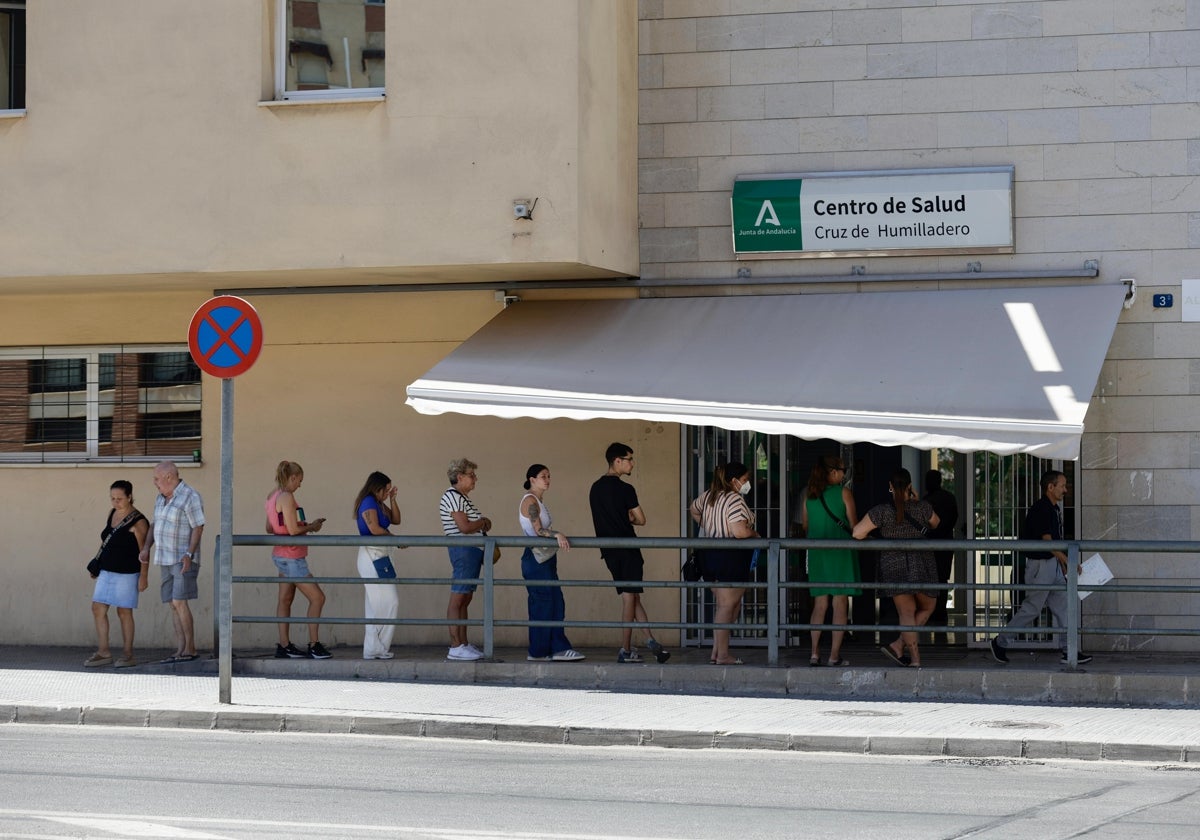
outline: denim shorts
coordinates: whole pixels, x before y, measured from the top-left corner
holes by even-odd
[[[483,552],[481,548],[466,546],[449,546],[448,550],[453,572],[453,577],[457,579],[478,579],[482,570]],[[475,584],[456,584],[451,585],[451,593],[473,593],[477,588]]]
[[[304,578],[312,576],[308,566],[306,558],[292,559],[272,555],[273,562],[282,577],[287,578]]]

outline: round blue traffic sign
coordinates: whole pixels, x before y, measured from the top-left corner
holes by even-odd
[[[236,377],[250,368],[256,360],[262,348],[263,336],[261,320],[253,306],[243,299],[233,296],[219,296],[209,300],[200,307],[193,316],[188,331],[189,350],[196,364],[205,372],[220,378]]]

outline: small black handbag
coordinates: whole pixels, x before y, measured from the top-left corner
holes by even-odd
[[[118,531],[122,529],[136,518],[137,512],[135,511],[128,515],[116,526],[112,530],[102,543],[100,548],[95,555],[86,565],[86,570],[92,578],[97,578],[101,571],[101,557],[108,543]]]

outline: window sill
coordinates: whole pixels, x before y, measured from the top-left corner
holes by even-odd
[[[123,460],[116,458],[97,458],[74,460],[0,460],[0,469],[13,468],[48,468],[67,469],[90,468],[110,468],[121,465],[129,465],[145,467],[151,467],[166,460],[174,462],[180,471],[188,469],[205,467],[204,461],[196,462],[189,457],[173,459],[159,456],[146,456],[144,457],[128,457]]]
[[[318,97],[293,99],[261,101],[257,103],[259,107],[268,108],[282,108],[302,106],[323,106],[353,104],[364,104],[379,103],[385,101],[386,95],[365,95],[358,96]]]
[[[16,119],[25,117],[27,112],[23,109],[6,109],[0,110],[0,119]]]

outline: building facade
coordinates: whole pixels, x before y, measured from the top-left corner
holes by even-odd
[[[1200,167],[1200,2],[1093,0],[976,3],[587,0],[492,4],[457,1],[291,0],[79,4],[0,2],[0,139],[5,253],[0,273],[0,492],[10,513],[0,623],[10,643],[90,643],[86,560],[95,550],[112,480],[131,479],[140,508],[153,506],[152,464],[170,456],[206,498],[209,519],[198,627],[210,626],[212,539],[218,521],[220,384],[187,363],[187,325],[196,308],[217,292],[245,296],[263,319],[264,352],[235,385],[234,531],[257,534],[276,463],[285,458],[304,465],[303,506],[333,533],[352,533],[351,502],[369,471],[384,470],[399,484],[404,533],[434,534],[446,462],[465,455],[481,464],[476,504],[512,534],[526,465],[548,463],[556,480],[547,500],[567,534],[590,534],[586,494],[613,439],[633,446],[648,537],[687,532],[683,508],[719,457],[741,457],[756,470],[755,504],[765,534],[788,535],[806,468],[820,451],[844,446],[865,504],[890,465],[947,469],[965,510],[963,536],[1009,536],[1042,467],[1061,466],[1072,479],[1071,527],[1082,538],[1190,540],[1200,527],[1197,328],[1182,312],[1200,230],[1195,176]],[[1074,395],[1082,429],[1079,456],[881,438],[835,425],[807,433],[740,419],[757,395],[689,396],[687,414],[668,385],[713,368],[713,357],[680,353],[664,328],[612,329],[584,368],[563,371],[571,336],[552,336],[558,314],[646,317],[645,303],[694,300],[764,392],[795,377],[759,370],[787,332],[727,321],[732,298],[755,297],[786,320],[806,295],[850,296],[842,335],[823,357],[849,357],[881,340],[863,301],[891,294],[924,313],[980,290],[1102,287],[1135,279],[1137,295],[1102,326],[1095,384]],[[735,253],[730,199],[748,178],[1009,169],[1011,242],[1004,248]],[[1089,625],[1164,629],[1164,635],[1090,637],[1088,648],[1196,649],[1169,630],[1195,625],[1196,597],[1100,593],[1084,602]],[[517,392],[526,405],[414,412],[456,358],[496,392]],[[1194,582],[1187,554],[1108,555],[1123,582]],[[638,380],[679,363],[644,392],[570,398],[551,378]],[[170,624],[151,587],[138,612],[140,645],[168,645]],[[568,591],[568,617],[613,619],[617,602],[609,590]],[[442,616],[445,587],[415,587],[401,595],[402,616]],[[418,577],[449,574],[444,551],[405,549],[396,566]],[[1050,338],[1086,344],[1089,329],[1068,306],[1043,319]],[[924,382],[966,351],[935,324],[945,351],[912,360]],[[577,549],[562,559],[562,577],[605,578],[597,551]],[[237,587],[235,613],[271,614],[272,585]],[[353,575],[353,550],[314,549],[317,575]],[[332,586],[326,616],[360,615],[359,587]],[[236,574],[272,574],[268,549],[235,551]],[[869,424],[878,389],[856,375],[839,390],[862,398],[856,414]],[[689,612],[672,592],[647,594],[656,621]],[[675,578],[677,554],[649,552],[648,577]],[[903,356],[915,317],[886,325],[890,347]],[[402,628],[398,644],[441,642],[441,628]],[[270,644],[271,626],[238,626],[237,645]],[[496,615],[524,615],[524,593],[502,589]],[[960,557],[956,579],[981,579],[987,562]],[[355,646],[359,628],[330,626],[322,638]],[[576,645],[609,644],[613,631],[579,630]],[[610,371],[609,346],[641,354]],[[798,353],[792,363],[807,375],[827,365]],[[505,347],[482,369],[478,347]],[[986,603],[980,620],[996,621],[1004,606]],[[497,574],[520,577],[509,551]],[[802,558],[790,557],[788,577],[803,576]],[[523,632],[509,628],[498,641],[516,645]],[[644,404],[668,395],[672,411]]]
[[[95,8],[50,1],[0,4],[6,82],[20,77],[23,89],[0,110],[6,259],[0,272],[0,492],[10,512],[0,622],[11,643],[91,644],[90,581],[81,566],[98,549],[112,480],[129,479],[141,510],[153,508],[152,465],[169,456],[205,498],[207,517],[197,626],[201,645],[211,636],[213,547],[219,524],[221,383],[188,365],[187,332],[192,313],[219,291],[241,295],[255,306],[263,323],[264,348],[253,368],[235,380],[235,532],[262,533],[262,506],[280,459],[297,460],[307,472],[300,498],[310,516],[327,516],[326,534],[354,533],[353,500],[371,470],[383,470],[399,485],[403,533],[440,534],[437,506],[451,458],[468,457],[480,464],[476,504],[507,533],[515,533],[524,469],[535,461],[552,466],[556,520],[570,533],[588,532],[587,486],[604,471],[604,447],[617,438],[638,448],[647,499],[677,495],[676,438],[658,455],[640,450],[667,432],[631,423],[557,423],[424,417],[405,407],[405,386],[503,309],[508,284],[626,278],[637,274],[636,167],[636,6],[609,2],[498,4],[329,0],[224,0],[201,4],[123,0]],[[171,625],[153,577],[137,611],[139,646],[169,645]],[[446,551],[408,549],[396,557],[402,575],[447,576]],[[444,617],[447,586],[406,591],[401,615]],[[273,614],[274,586],[245,585],[234,593],[238,614]],[[316,575],[355,575],[354,549],[313,549]],[[361,586],[329,587],[328,616],[362,616]],[[580,550],[563,562],[564,576],[594,577],[605,572],[597,552]],[[236,573],[273,575],[268,548],[235,552]],[[596,604],[569,592],[573,615],[611,616],[615,596]],[[239,625],[237,644],[271,643],[272,627]],[[361,643],[361,628],[335,626],[322,631],[325,643]],[[441,643],[444,629],[404,629],[398,643]],[[524,614],[524,591],[503,590],[497,614]],[[646,533],[674,533],[675,517],[652,516]],[[520,578],[518,555],[509,551],[498,573]]]
[[[1200,172],[1199,3],[1105,0],[1042,2],[646,2],[642,2],[639,35],[639,200],[642,279],[725,278],[731,288],[763,293],[754,281],[794,278],[790,291],[871,293],[884,288],[947,292],[970,287],[1110,283],[1136,279],[1137,295],[1120,314],[1086,413],[1078,463],[1053,461],[1071,477],[1076,536],[1095,539],[1194,540],[1200,527],[1197,357],[1200,329],[1181,309],[1200,243],[1200,198],[1194,177]],[[738,260],[731,245],[730,199],[737,176],[976,167],[1014,167],[1012,252]],[[1040,465],[1029,465],[1022,480],[995,475],[1011,466],[975,456],[968,471],[960,457],[955,489],[972,504],[964,536],[1016,535],[1010,529]],[[1084,603],[1085,625],[1166,630],[1195,627],[1200,604],[1195,596],[1097,593]],[[1188,554],[1125,554],[1106,557],[1124,583],[1195,584]],[[1088,648],[1195,649],[1195,639],[1166,635],[1089,637]],[[914,361],[935,379],[962,349],[950,344],[942,354]],[[1094,279],[1041,277],[1095,264]],[[850,319],[845,326],[845,348],[870,339]],[[1078,313],[1061,310],[1047,326],[1058,336]],[[854,273],[904,276],[891,283],[855,283]],[[893,347],[902,354],[914,338],[897,322]],[[747,354],[769,352],[770,340],[749,343]],[[1174,307],[1155,307],[1160,294],[1173,295]]]

